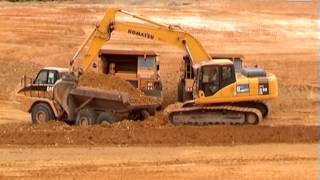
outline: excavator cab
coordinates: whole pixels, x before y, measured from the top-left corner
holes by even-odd
[[[195,94],[198,94],[199,97],[206,97],[216,95],[217,92],[223,88],[235,82],[236,82],[235,71],[235,70],[234,66],[232,62],[228,60],[221,60],[217,61],[211,61],[201,65],[201,66],[197,68],[196,78],[197,78],[196,90]]]

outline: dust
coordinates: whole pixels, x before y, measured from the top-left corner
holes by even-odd
[[[128,93],[129,97],[129,102],[132,104],[158,104],[161,102],[158,100],[144,95],[144,93],[134,87],[128,82],[117,77],[110,75],[106,75],[101,73],[87,72],[80,77],[79,81],[79,85],[82,86],[86,87],[97,88],[105,90],[113,90],[121,92]]]

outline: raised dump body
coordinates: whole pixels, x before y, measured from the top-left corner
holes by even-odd
[[[101,59],[101,64],[99,68],[104,74],[110,74],[121,78],[131,83],[135,87],[141,90],[145,95],[150,96],[161,97],[162,86],[160,76],[158,54],[152,51],[147,51],[125,50],[112,50],[103,48],[99,52],[99,56]]]

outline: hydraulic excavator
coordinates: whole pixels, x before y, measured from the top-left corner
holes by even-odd
[[[168,113],[169,120],[174,124],[197,124],[201,125],[218,123],[237,124],[258,124],[268,113],[268,107],[264,101],[276,97],[278,93],[276,76],[261,69],[243,69],[243,73],[236,73],[233,62],[226,59],[213,60],[208,54],[199,41],[190,34],[178,26],[159,23],[147,18],[116,8],[108,8],[103,18],[90,35],[83,43],[70,61],[71,72],[72,76],[66,76],[54,84],[53,91],[57,102],[65,102],[69,92],[73,92],[74,84],[72,82],[77,80],[79,76],[89,68],[102,45],[109,41],[113,32],[117,31],[147,39],[161,41],[170,44],[186,51],[190,58],[192,64],[194,76],[193,83],[193,99],[185,102]],[[121,13],[127,15],[142,21],[141,23],[133,22],[123,22],[115,19],[116,15]],[[82,60],[78,60],[78,56],[86,47],[88,47]],[[68,103],[60,103],[63,109],[70,109]],[[93,99],[92,96],[88,101]]]
[[[234,65],[232,61],[225,59],[213,60],[206,51],[198,40],[178,26],[162,24],[141,16],[116,8],[109,8],[100,23],[94,30],[89,37],[79,49],[71,61],[71,64],[75,72],[80,72],[84,71],[89,67],[101,46],[111,38],[112,32],[117,31],[140,37],[147,39],[161,41],[175,46],[186,51],[190,58],[192,65],[194,74],[193,85],[193,100],[187,101],[182,104],[168,113],[169,120],[174,124],[213,124],[217,123],[238,124],[258,124],[262,119],[268,115],[269,110],[265,101],[278,96],[277,78],[273,74],[265,72],[262,68],[243,68],[241,73],[236,73]],[[121,13],[140,20],[144,23],[125,22],[117,21],[115,18],[117,13]],[[89,48],[79,67],[74,65],[75,60],[82,49],[89,42]]]

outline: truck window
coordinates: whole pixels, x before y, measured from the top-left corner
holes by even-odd
[[[146,59],[143,58],[145,57],[138,57],[138,65],[139,69],[143,69],[152,70],[155,68],[155,58],[153,57],[146,57]]]
[[[48,71],[44,70],[42,71],[40,71],[35,81],[34,80],[34,84],[47,84],[47,79]]]
[[[54,84],[56,81],[58,77],[58,73],[57,71],[53,71],[43,70],[41,71],[40,71],[35,81],[34,80],[34,84]]]
[[[55,75],[56,73],[52,71],[49,71],[48,76],[48,84],[54,84],[55,82],[55,78],[56,80]]]

